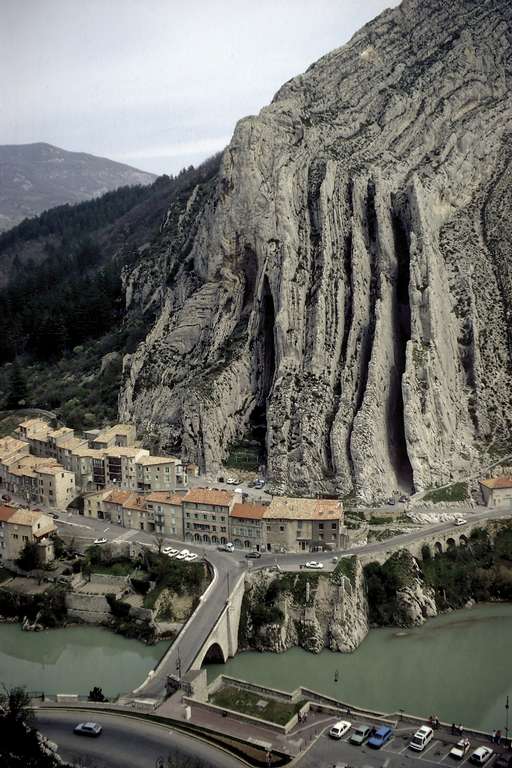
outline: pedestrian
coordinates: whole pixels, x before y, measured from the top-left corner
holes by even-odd
[[[463,732],[463,728],[462,724],[459,724],[457,729],[460,736],[462,736]]]
[[[492,743],[495,743],[496,741],[496,737],[497,731],[495,730],[492,731],[491,739]]]
[[[439,728],[440,722],[439,718],[436,714],[434,722],[434,729],[436,729],[437,730]]]
[[[501,745],[501,730],[498,730],[496,733],[496,743],[499,745]]]
[[[455,733],[455,723],[452,723],[451,728],[451,734],[454,735]]]

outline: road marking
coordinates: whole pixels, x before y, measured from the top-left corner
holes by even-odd
[[[420,753],[419,758],[423,759],[426,754],[432,750],[434,746],[442,746],[443,742],[442,742],[438,740],[433,740],[431,744],[424,751]]]
[[[63,520],[59,520],[58,523],[64,524],[70,526],[92,530],[91,526],[86,525],[72,522],[71,521]]]

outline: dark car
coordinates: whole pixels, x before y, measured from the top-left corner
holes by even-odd
[[[75,734],[94,737],[98,737],[102,732],[102,726],[97,723],[93,722],[86,722],[80,723],[73,729]]]
[[[258,551],[253,551],[246,553],[245,557],[249,559],[249,558],[253,559],[257,559],[261,557],[261,553]]]
[[[512,768],[512,755],[510,754],[503,753],[496,758],[494,764],[494,768]]]
[[[351,744],[357,745],[361,745],[365,743],[370,737],[373,733],[374,729],[372,726],[363,724],[357,727],[352,734],[349,740]]]
[[[12,499],[12,497],[7,494],[3,494],[1,498],[2,498],[3,501],[10,502]]]
[[[56,513],[51,513],[51,517],[56,520],[60,519],[59,518],[59,515]]]
[[[409,501],[409,497],[406,495],[401,495],[399,499],[399,500],[401,503],[405,503],[405,502]]]
[[[388,726],[380,726],[375,732],[367,741],[368,746],[375,749],[379,749],[387,743],[391,738],[393,734],[392,729]]]
[[[395,498],[391,497],[387,500],[387,504],[392,506],[396,504]]]

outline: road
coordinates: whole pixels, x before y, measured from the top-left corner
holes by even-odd
[[[136,719],[113,715],[99,714],[93,716],[89,713],[79,712],[74,713],[48,709],[36,712],[36,727],[47,737],[59,745],[59,755],[72,763],[99,768],[154,768],[159,758],[164,758],[166,765],[168,755],[179,753],[190,758],[198,758],[214,768],[240,768],[241,762],[231,755],[201,740],[179,733],[166,727]],[[103,726],[103,732],[99,738],[80,737],[74,734],[73,729],[76,723],[92,719]]]

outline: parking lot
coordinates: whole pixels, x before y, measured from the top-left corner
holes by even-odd
[[[354,727],[361,723],[352,722],[353,727],[341,740],[334,740],[328,736],[328,732],[324,732],[297,763],[300,768],[328,768],[348,766],[352,768],[392,768],[437,765],[469,768],[473,764],[468,760],[476,748],[483,745],[494,749],[495,753],[485,764],[486,768],[494,765],[497,755],[505,752],[512,754],[502,746],[495,746],[488,740],[477,739],[467,735],[471,745],[465,757],[459,761],[449,756],[449,752],[460,737],[451,735],[449,731],[442,729],[435,732],[432,740],[422,752],[417,752],[409,748],[409,743],[416,729],[408,724],[394,730],[394,735],[383,747],[377,750],[370,748],[367,744],[356,746],[348,743]]]

